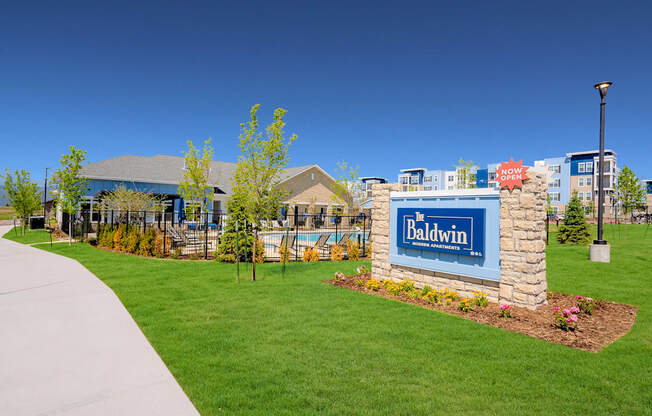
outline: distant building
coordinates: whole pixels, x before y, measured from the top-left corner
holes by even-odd
[[[556,213],[563,213],[566,205],[575,191],[588,214],[593,215],[597,210],[598,193],[599,157],[599,150],[581,152],[567,153],[565,157],[558,157],[535,161],[535,166],[545,166],[548,171],[548,193],[550,197],[552,210]],[[619,171],[617,164],[617,154],[612,150],[606,149],[604,155],[603,182],[605,215],[614,216],[618,208],[614,197],[615,187]]]
[[[648,213],[652,213],[652,179],[648,179],[643,181],[645,187],[646,195],[646,201],[647,211]]]

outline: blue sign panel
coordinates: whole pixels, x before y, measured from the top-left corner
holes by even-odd
[[[475,257],[484,257],[485,225],[485,208],[397,208],[397,235],[396,242],[398,247],[421,250],[447,253]]]

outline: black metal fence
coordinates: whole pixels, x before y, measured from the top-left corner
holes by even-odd
[[[329,259],[334,246],[340,246],[343,258],[366,257],[369,253],[369,246],[371,226],[371,218],[363,213],[354,216],[315,214],[316,215],[299,214],[274,220],[264,220],[255,226],[243,220],[238,221],[225,212],[211,211],[188,216],[184,212],[124,211],[98,211],[82,210],[74,216],[72,229],[73,237],[80,239],[98,239],[103,230],[117,230],[121,225],[124,233],[136,231],[142,235],[149,231],[156,235],[158,243],[158,255],[187,257],[214,258],[221,244],[231,235],[231,245],[225,244],[219,252],[223,254],[234,254],[235,250],[241,259],[250,258],[254,239],[258,239],[256,250],[263,254],[266,261],[279,261],[285,257],[286,261],[302,261],[305,251],[310,249],[317,253],[320,259]],[[67,231],[68,218],[64,215],[62,230]],[[238,239],[234,235],[237,228]]]

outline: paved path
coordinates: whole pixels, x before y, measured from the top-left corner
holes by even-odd
[[[76,261],[4,239],[0,237],[0,415],[139,415],[171,415],[175,416],[198,415],[197,411],[116,296],[109,288]],[[0,236],[11,228],[0,226]]]

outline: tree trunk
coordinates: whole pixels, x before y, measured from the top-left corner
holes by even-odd
[[[257,231],[258,230],[254,229],[254,238],[252,254],[252,281],[255,281],[256,279],[255,267],[256,261],[255,257],[257,252],[256,250],[257,242]]]
[[[68,218],[69,225],[68,229],[69,241],[69,248],[71,245],[71,229],[72,229],[71,225],[72,219],[70,214]]]

